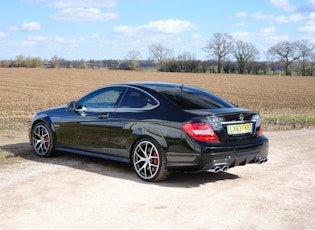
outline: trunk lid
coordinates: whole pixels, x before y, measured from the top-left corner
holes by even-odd
[[[256,138],[261,134],[261,119],[257,111],[252,111],[247,109],[235,107],[235,108],[212,109],[206,110],[189,110],[189,112],[198,115],[198,121],[208,122],[216,133],[218,138],[220,142],[233,142],[244,141]]]

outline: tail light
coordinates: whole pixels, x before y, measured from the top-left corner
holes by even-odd
[[[257,136],[259,137],[263,135],[263,123],[261,117],[258,115],[260,114],[256,114],[252,117],[252,121],[256,123],[256,127],[260,126],[259,127],[259,132]]]
[[[182,126],[185,131],[193,138],[196,140],[206,142],[219,142],[218,138],[216,134],[210,125],[211,124],[205,123],[187,123],[189,124],[185,124]]]
[[[260,121],[260,128],[259,132],[258,137],[263,135],[263,126],[261,118]]]

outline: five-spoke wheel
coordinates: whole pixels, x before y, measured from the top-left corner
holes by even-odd
[[[165,156],[163,149],[154,141],[146,138],[142,138],[136,143],[132,153],[132,164],[135,171],[140,178],[145,181],[157,181],[165,179],[168,175],[168,171],[166,167],[166,163]]]
[[[43,157],[50,157],[53,151],[53,139],[52,134],[48,126],[45,124],[41,122],[39,123],[38,123],[33,127],[31,135],[32,135],[31,138],[32,145],[34,150],[37,155]]]

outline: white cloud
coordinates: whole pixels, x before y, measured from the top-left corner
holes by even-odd
[[[186,21],[178,20],[174,20],[170,19],[165,21],[163,20],[162,20],[150,22],[142,27],[144,28],[142,29],[148,29],[148,30],[160,32],[165,33],[171,33],[175,34],[190,30],[195,28],[195,26],[193,23]]]
[[[19,47],[29,47],[43,45],[51,45],[51,44],[55,45],[64,44],[70,47],[77,47],[80,43],[81,41],[85,41],[89,39],[94,39],[99,35],[95,34],[90,34],[92,35],[78,37],[76,38],[66,38],[59,36],[51,36],[53,37],[45,36],[31,36],[26,39],[26,40],[19,42],[13,42],[9,43],[10,46]]]
[[[290,37],[289,39],[289,35],[285,35],[279,36],[281,35],[277,35],[270,37],[270,40],[274,41],[274,43],[276,43],[284,41],[289,41]]]
[[[309,19],[311,20],[315,20],[315,12],[311,12],[309,15]]]
[[[69,0],[27,0],[31,2],[36,2],[45,3],[48,5],[47,6],[55,8],[68,8],[81,7],[85,8],[94,7],[109,8],[113,8],[117,6],[117,1],[115,0]]]
[[[31,47],[37,44],[35,43],[37,42],[27,40],[25,41],[23,41],[19,43],[17,42],[13,42],[9,43],[9,46],[18,47]]]
[[[245,22],[238,22],[240,23],[236,23],[235,26],[239,27],[243,27],[247,25],[246,24]]]
[[[276,18],[276,22],[281,23],[299,22],[304,20],[305,19],[303,15],[301,14],[293,14],[289,16],[281,15],[277,17]]]
[[[288,12],[292,12],[292,11],[296,10],[296,7],[291,5],[289,2],[289,0],[270,0],[271,5],[277,8],[280,8]]]
[[[238,18],[246,18],[247,17],[247,13],[245,12],[240,12],[236,14],[235,17]]]
[[[29,38],[30,41],[37,42],[49,41],[51,39],[49,37],[41,36],[33,36]]]
[[[245,31],[236,31],[231,33],[232,37],[236,40],[249,41],[250,41],[251,34],[249,32]]]
[[[9,36],[7,33],[1,32],[0,33],[0,38],[4,38]]]
[[[261,12],[255,12],[255,13],[251,15],[254,19],[260,20],[264,20],[273,19],[274,17],[274,15],[268,15],[264,14]]]
[[[82,8],[68,8],[62,10],[58,13],[51,16],[50,18],[60,21],[107,21],[112,20],[118,17],[117,13],[105,12],[105,13],[100,10],[96,8],[86,8],[88,9]]]
[[[21,26],[20,27],[14,26],[10,27],[10,30],[15,31],[22,31],[27,32],[36,31],[41,29],[41,24],[37,22],[23,22]]]
[[[202,38],[202,35],[194,33],[192,36],[193,41],[194,40],[198,40]]]
[[[41,24],[37,22],[23,22],[22,25],[21,30],[24,31],[29,31],[27,32],[39,30],[41,29]]]
[[[186,21],[169,19],[170,20],[162,20],[149,22],[149,23],[142,26],[136,27],[123,26],[119,26],[114,29],[114,31],[121,34],[130,35],[135,35],[141,33],[150,32],[154,32],[172,34],[176,34],[194,29],[197,28],[195,27],[197,26],[190,22]]]
[[[64,42],[65,39],[64,38],[59,36],[55,36],[53,39],[53,41],[58,42],[56,43],[60,43]]]
[[[315,33],[315,26],[306,26],[298,28],[298,31],[304,33]]]
[[[265,28],[264,28],[259,31],[264,34],[269,34],[275,32],[276,28],[273,26]]]
[[[114,28],[114,32],[121,34],[128,35],[130,36],[135,35],[138,29],[136,28],[131,27],[127,26],[119,26]]]
[[[303,27],[299,27],[298,30],[299,32],[304,33],[315,33],[315,25],[307,25]]]

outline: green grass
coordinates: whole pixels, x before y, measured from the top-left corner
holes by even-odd
[[[5,130],[9,128],[8,126],[0,126],[0,131],[3,130]]]
[[[273,117],[267,116],[262,116],[263,121],[266,125],[267,124],[278,126],[282,126],[301,127],[314,127],[315,125],[315,116],[298,116],[284,115],[280,115],[278,116]]]

